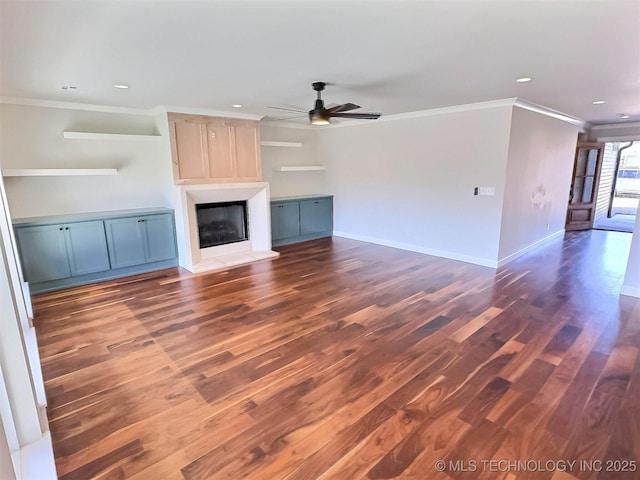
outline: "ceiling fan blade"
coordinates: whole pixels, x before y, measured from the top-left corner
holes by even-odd
[[[350,113],[336,112],[334,113],[329,113],[329,117],[345,118],[360,119],[378,119],[382,114],[378,112],[366,113]]]
[[[303,115],[298,115],[283,117],[273,117],[275,116],[268,115],[267,118],[279,121],[282,120],[286,120],[300,118],[304,118],[308,117],[308,114],[301,114]]]
[[[339,105],[328,108],[327,110],[329,113],[344,112],[356,109],[361,108],[360,106],[352,103],[348,103],[340,105]]]
[[[287,111],[292,112],[301,113],[305,113],[308,111],[296,108],[288,108],[273,106],[267,106],[267,108],[272,109]]]

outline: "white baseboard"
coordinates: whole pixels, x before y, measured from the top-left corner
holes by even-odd
[[[419,253],[478,265],[491,268],[497,268],[497,262],[492,259],[470,256],[448,251],[426,248],[421,246],[392,241],[378,238],[338,231],[333,231],[334,236],[346,238],[375,244]]]
[[[501,259],[497,262],[497,266],[501,267],[542,245],[556,239],[556,238],[564,236],[566,230],[562,229],[529,245],[520,250]]]
[[[622,295],[636,297],[640,298],[640,287],[636,287],[625,285],[624,284],[621,288],[620,293]]]

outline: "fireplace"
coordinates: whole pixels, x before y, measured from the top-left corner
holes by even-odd
[[[248,240],[247,215],[247,201],[234,201],[232,202],[221,202],[201,204],[195,204],[198,229],[199,243],[200,249],[244,241]]]
[[[194,273],[223,269],[263,259],[276,257],[278,253],[271,250],[271,239],[269,193],[269,185],[265,182],[179,185],[179,206],[176,210],[176,220],[178,227],[178,247],[181,266]]]

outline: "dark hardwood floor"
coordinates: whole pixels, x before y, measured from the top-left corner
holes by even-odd
[[[49,405],[48,412],[60,479],[71,479],[361,479],[640,479],[640,299],[619,296],[630,240],[626,233],[592,231],[569,234],[497,270],[339,238],[282,247],[280,258],[217,273],[194,275],[175,269],[35,296],[35,316]]]

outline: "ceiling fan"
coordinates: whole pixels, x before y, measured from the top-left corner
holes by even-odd
[[[321,93],[326,87],[326,82],[313,82],[312,87],[317,93],[317,97],[313,109],[307,112],[312,125],[325,125],[330,123],[330,118],[372,119],[378,119],[382,114],[378,112],[366,113],[348,113],[352,110],[360,108],[360,106],[352,103],[347,103],[326,108],[322,99]],[[298,112],[303,113],[303,110],[296,110],[288,108],[272,107],[268,107],[271,108],[294,112]]]

